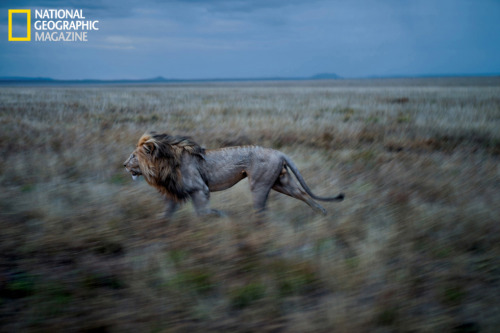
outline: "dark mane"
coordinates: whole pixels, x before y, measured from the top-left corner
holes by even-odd
[[[143,135],[139,140],[136,150],[136,155],[138,159],[141,170],[146,181],[167,197],[179,202],[189,199],[189,194],[184,187],[181,170],[182,156],[184,153],[188,153],[196,157],[197,159],[204,160],[205,150],[190,138],[183,136],[174,136],[166,134],[158,134],[154,132],[150,132]]]
[[[184,150],[192,155],[196,155],[204,159],[205,149],[195,142],[189,137],[185,136],[173,136],[166,134],[156,134],[155,132],[151,132],[151,138],[155,141],[155,145],[158,149],[158,158],[172,158],[172,147]]]

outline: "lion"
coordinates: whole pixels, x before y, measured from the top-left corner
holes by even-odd
[[[261,214],[265,209],[268,196],[272,189],[302,201],[318,212],[326,214],[326,210],[313,199],[321,201],[341,201],[345,198],[342,193],[334,197],[320,197],[313,194],[296,166],[291,159],[282,152],[272,149],[255,146],[237,146],[210,150],[206,150],[188,137],[150,132],[141,136],[135,149],[123,164],[134,180],[139,176],[143,176],[148,184],[154,187],[167,198],[166,218],[171,217],[181,203],[191,199],[197,215],[216,214],[222,213],[209,207],[210,192],[221,191],[231,187],[243,179],[248,177],[252,196],[254,209]],[[294,175],[301,187],[292,178],[290,170]]]

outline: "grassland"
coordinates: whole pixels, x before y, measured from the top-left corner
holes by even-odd
[[[466,79],[384,80],[194,84],[153,86],[93,86],[0,87],[0,332],[432,332],[495,332],[500,325],[500,78]],[[134,183],[121,167],[140,135],[148,129],[190,135],[207,148],[244,144],[255,144],[280,149],[293,158],[313,190],[320,195],[346,193],[343,203],[325,203],[329,215],[319,216],[303,203],[277,193],[271,194],[266,223],[258,225],[253,218],[251,199],[246,180],[229,190],[212,194],[212,207],[226,211],[227,217],[197,218],[188,203],[168,223],[162,219],[163,199],[142,180]]]

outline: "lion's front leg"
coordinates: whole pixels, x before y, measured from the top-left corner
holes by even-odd
[[[166,199],[166,208],[165,217],[166,219],[170,219],[177,210],[179,206],[179,203],[171,199]]]
[[[204,190],[198,190],[194,192],[191,193],[191,197],[193,204],[194,207],[198,216],[201,216],[210,214],[214,214],[220,216],[221,216],[225,215],[221,212],[216,210],[210,209],[209,205],[209,201],[210,193],[208,189],[208,188]]]

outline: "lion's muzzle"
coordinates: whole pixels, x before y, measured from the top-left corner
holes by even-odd
[[[128,159],[123,164],[127,172],[130,172],[133,180],[136,180],[138,176],[142,175],[142,171],[140,170],[138,161],[135,155],[135,154],[132,153]]]
[[[138,176],[142,175],[141,174],[132,170],[126,170],[130,172],[133,180],[136,180]]]

